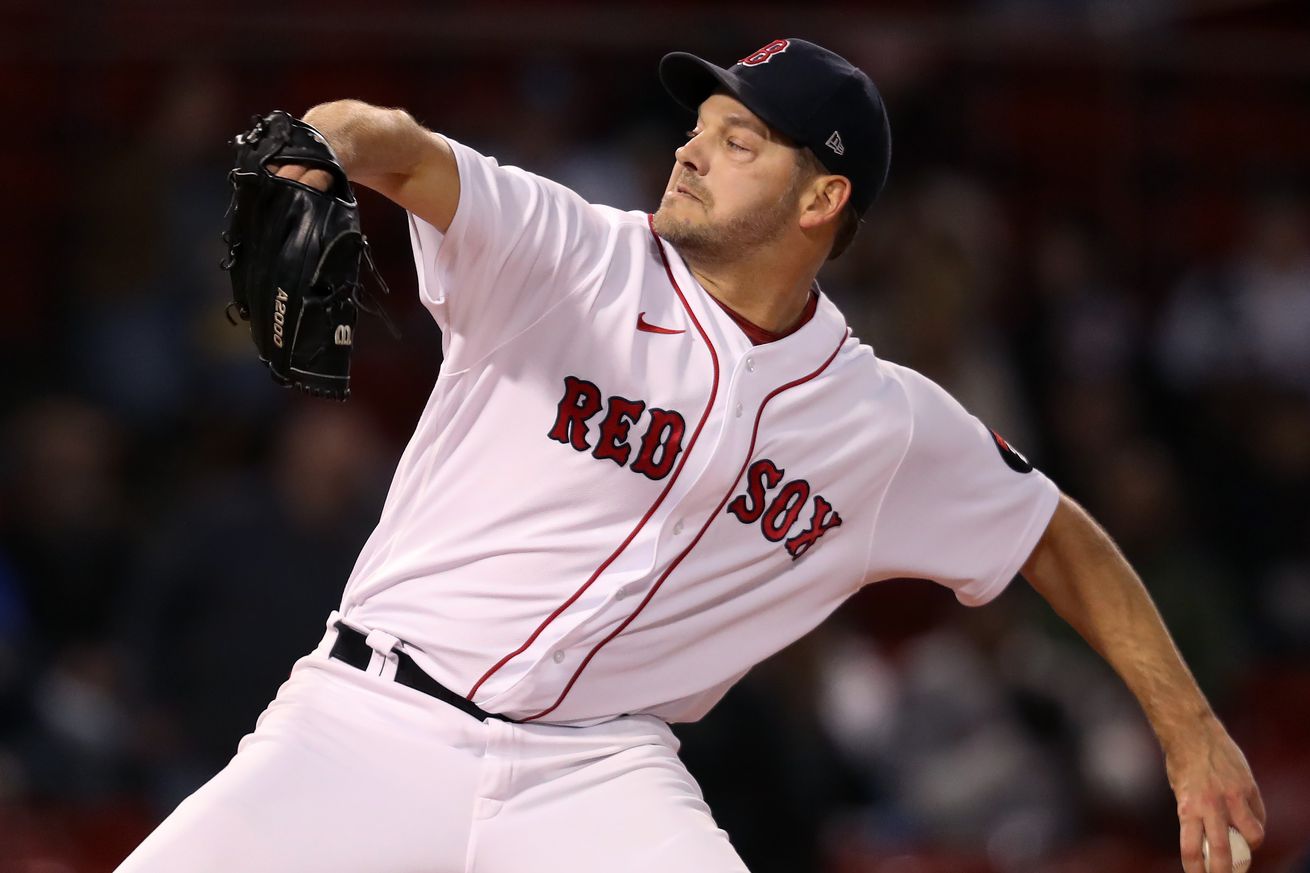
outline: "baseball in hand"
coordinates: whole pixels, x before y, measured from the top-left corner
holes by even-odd
[[[1228,828],[1233,873],[1246,873],[1251,863],[1251,854],[1249,846],[1241,834],[1233,827]],[[1203,842],[1202,848],[1205,866],[1208,873],[1223,873],[1223,871],[1211,870],[1209,862],[1210,852],[1208,836]]]

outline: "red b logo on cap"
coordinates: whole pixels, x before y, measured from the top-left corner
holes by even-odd
[[[768,62],[773,55],[784,52],[789,46],[788,40],[779,39],[771,42],[752,54],[739,60],[738,63],[749,66],[754,66]]]

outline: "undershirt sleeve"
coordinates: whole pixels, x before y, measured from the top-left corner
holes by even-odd
[[[998,596],[1016,575],[1046,529],[1060,497],[1054,483],[932,381],[909,369],[897,367],[907,398],[911,420],[910,437],[903,458],[891,480],[874,526],[865,581],[900,577],[929,579],[950,588],[961,603],[971,606],[983,605]]]
[[[452,366],[472,363],[531,325],[554,305],[595,279],[602,272],[616,226],[608,211],[589,204],[569,188],[516,167],[499,165],[497,161],[447,137],[457,162],[461,190],[456,212],[446,233],[412,213],[407,213],[421,299],[442,330],[445,356]]]

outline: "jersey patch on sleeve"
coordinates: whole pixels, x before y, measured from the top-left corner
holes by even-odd
[[[1013,470],[1019,473],[1024,474],[1031,472],[1035,467],[1020,453],[1009,445],[1007,441],[996,430],[988,429],[1004,462]]]

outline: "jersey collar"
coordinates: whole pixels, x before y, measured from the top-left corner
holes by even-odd
[[[798,372],[807,372],[819,366],[831,355],[834,347],[848,332],[846,320],[841,312],[815,281],[817,300],[813,316],[793,332],[774,341],[754,346],[739,325],[715,298],[697,280],[675,248],[652,231],[658,245],[663,246],[673,276],[725,362],[737,362],[749,356],[755,366],[778,370],[776,376],[785,380]]]

